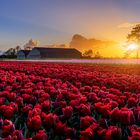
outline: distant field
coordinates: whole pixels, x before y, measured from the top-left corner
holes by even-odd
[[[140,64],[140,59],[48,59],[42,60],[44,59],[36,60],[38,59],[33,60],[29,60],[25,59],[26,60],[17,60],[15,61],[20,61],[24,62],[22,61],[38,62],[51,62],[66,63],[91,63],[95,64],[93,63],[104,64]],[[10,59],[6,60],[6,61],[10,61],[8,60]],[[12,61],[14,60],[9,60]]]

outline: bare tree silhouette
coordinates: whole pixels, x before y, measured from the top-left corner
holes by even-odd
[[[131,30],[130,34],[128,34],[127,38],[128,42],[134,42],[138,44],[139,46],[137,50],[136,49],[137,53],[136,51],[137,55],[136,53],[136,58],[139,58],[140,42],[140,24],[138,24]],[[126,53],[129,54],[129,52]]]

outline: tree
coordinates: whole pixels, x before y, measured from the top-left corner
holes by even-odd
[[[138,24],[131,30],[130,34],[128,34],[127,38],[128,42],[134,42],[138,44],[139,46],[137,50],[137,58],[138,58],[140,47],[140,24]]]
[[[17,46],[13,49],[15,49],[15,53],[17,54],[17,52],[21,50],[21,47],[19,46]]]
[[[16,46],[15,48],[11,48],[9,49],[4,53],[5,57],[10,58],[16,58],[17,53],[20,49],[21,50],[20,46]]]
[[[94,52],[90,49],[88,50],[86,50],[83,54],[84,57],[92,57],[93,53]]]
[[[7,50],[4,54],[7,58],[16,58],[16,52],[15,48],[11,48]]]
[[[98,50],[95,54],[95,58],[101,58],[101,56]]]

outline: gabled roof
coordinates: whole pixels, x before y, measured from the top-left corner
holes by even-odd
[[[78,56],[78,58],[82,56],[81,52],[77,50],[74,48],[52,48],[40,47],[36,47],[34,48],[33,47],[33,51],[35,48],[35,50],[39,51],[40,54],[43,59],[43,57],[54,58],[52,57],[61,58],[61,57],[64,58],[62,57],[67,58],[77,58]]]
[[[40,47],[36,47],[34,48],[40,51],[40,53],[44,53],[50,51],[48,52],[55,51],[63,51],[68,52],[66,51],[73,52],[81,53],[81,52],[74,48],[52,48]]]
[[[22,52],[26,55],[24,56],[27,56],[31,50],[20,50],[19,53],[20,51]]]

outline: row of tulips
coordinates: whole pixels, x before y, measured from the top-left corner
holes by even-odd
[[[94,65],[72,64],[39,63],[35,62],[0,62],[0,139],[7,140],[140,140],[140,109],[139,105],[140,93],[140,73],[139,66],[119,65]]]

